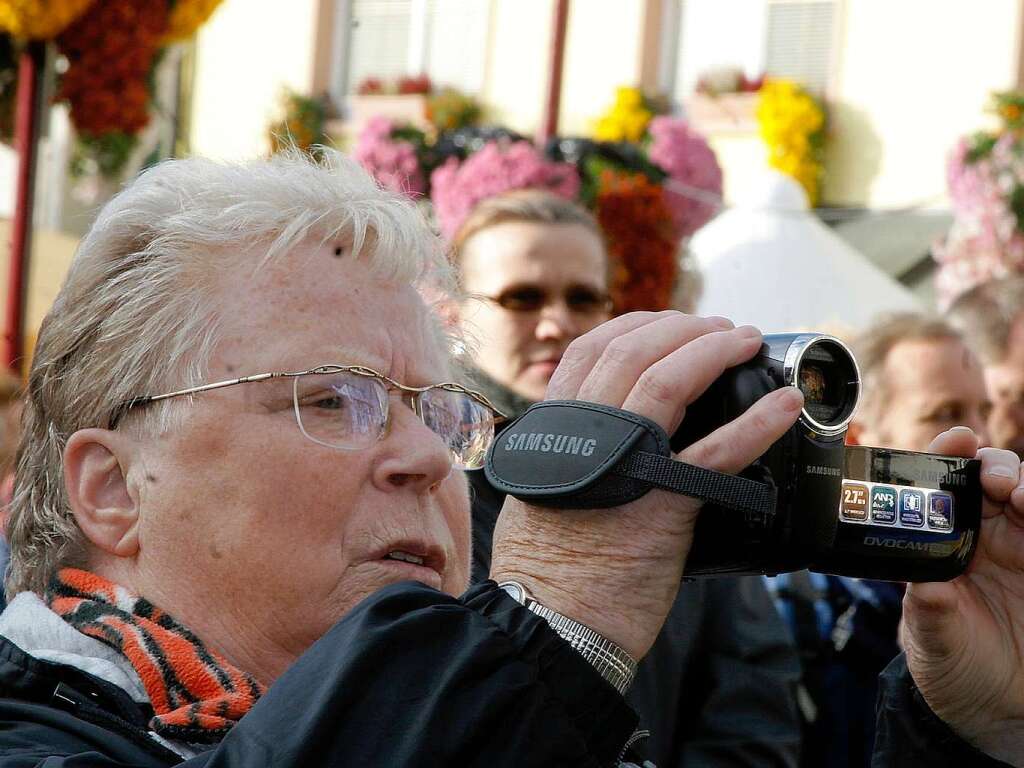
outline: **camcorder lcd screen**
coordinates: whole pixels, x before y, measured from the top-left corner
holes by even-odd
[[[949,579],[958,574],[966,565],[975,546],[981,511],[980,461],[961,458],[849,445],[845,450],[843,482],[837,511],[839,523],[832,555],[823,562],[816,564],[815,570],[876,578],[921,581]]]

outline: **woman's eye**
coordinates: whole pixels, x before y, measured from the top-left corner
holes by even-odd
[[[304,405],[308,407],[327,410],[339,410],[345,408],[345,398],[338,395],[325,394],[323,395],[309,398]]]

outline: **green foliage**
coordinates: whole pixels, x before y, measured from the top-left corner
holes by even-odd
[[[286,88],[282,93],[281,102],[283,117],[270,125],[269,136],[272,154],[280,151],[286,147],[294,146],[309,153],[313,146],[327,144],[327,138],[324,130],[326,119],[326,107],[320,99],[305,96]]]
[[[71,161],[71,174],[76,178],[97,173],[109,178],[115,178],[122,172],[138,142],[137,135],[120,132],[112,132],[98,136],[82,135],[78,137]]]
[[[438,132],[457,129],[477,124],[482,116],[482,108],[478,101],[472,97],[454,88],[444,88],[429,97],[426,107],[427,113],[426,117],[435,127]]]

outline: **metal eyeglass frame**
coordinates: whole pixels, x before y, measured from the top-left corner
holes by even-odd
[[[190,395],[244,383],[275,379],[294,378],[314,374],[350,373],[367,378],[373,378],[384,382],[389,389],[395,389],[408,394],[412,410],[422,420],[418,394],[434,389],[441,389],[466,395],[487,408],[493,413],[495,426],[508,419],[483,394],[454,382],[444,382],[421,387],[409,387],[367,366],[353,365],[327,364],[303,371],[291,372],[269,372],[201,385],[158,395],[145,395],[123,402],[116,407],[109,421],[109,429],[114,429],[123,416],[136,407],[181,396]],[[296,423],[300,431],[313,442],[324,444],[307,435],[296,412]],[[390,421],[390,409],[385,418],[385,427]]]

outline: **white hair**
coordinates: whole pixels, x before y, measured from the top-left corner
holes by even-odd
[[[169,160],[146,171],[105,206],[80,245],[62,289],[40,329],[29,379],[15,487],[8,528],[12,560],[6,586],[10,594],[23,590],[42,592],[59,567],[86,564],[83,537],[71,515],[63,480],[62,455],[68,436],[85,427],[109,427],[123,403],[141,395],[202,383],[217,336],[218,319],[212,293],[220,275],[253,251],[263,255],[252,263],[253,270],[313,237],[323,242],[343,237],[380,277],[398,283],[430,282],[435,297],[449,297],[453,279],[439,242],[414,204],[381,189],[362,169],[339,153],[325,149],[316,162],[294,150],[247,164],[229,165],[203,159]],[[168,406],[146,409],[132,420],[131,429],[167,429],[171,425]]]

